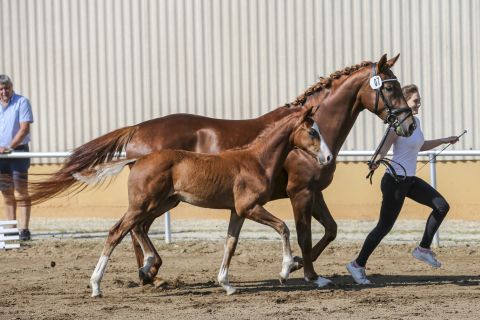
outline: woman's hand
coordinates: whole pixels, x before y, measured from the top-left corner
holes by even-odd
[[[459,137],[457,136],[449,136],[451,137],[444,138],[442,139],[442,143],[447,144],[447,143],[454,144],[459,141]]]
[[[379,161],[377,161],[369,163],[369,168],[371,171],[375,171],[379,167],[380,163]]]

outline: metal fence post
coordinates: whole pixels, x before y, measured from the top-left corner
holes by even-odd
[[[436,189],[437,184],[436,169],[436,162],[435,153],[433,152],[429,153],[430,173],[430,183],[432,187]],[[433,245],[436,247],[440,247],[439,231],[438,229],[434,236],[433,241]]]
[[[165,241],[167,244],[171,243],[171,228],[170,213],[168,210],[165,214]]]

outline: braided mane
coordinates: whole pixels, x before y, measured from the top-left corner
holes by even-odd
[[[329,88],[334,80],[339,78],[342,76],[347,76],[358,70],[371,64],[371,62],[365,61],[358,64],[354,65],[335,72],[331,74],[327,77],[321,77],[319,81],[304,91],[304,93],[297,97],[293,102],[288,105],[293,106],[303,105],[309,96],[325,88]]]

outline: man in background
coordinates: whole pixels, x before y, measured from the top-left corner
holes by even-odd
[[[31,106],[29,100],[13,91],[13,84],[10,78],[6,75],[0,75],[0,153],[6,154],[13,151],[18,152],[28,152],[30,139],[30,125],[33,121],[33,115]],[[20,240],[31,240],[31,235],[28,227],[29,224],[31,208],[28,199],[28,170],[30,166],[30,158],[0,158],[0,173],[2,177],[6,177],[9,182],[0,184],[0,189],[4,199],[7,220],[16,220],[17,216],[17,202],[15,196],[15,191],[23,199],[27,199],[25,205],[19,206],[20,217],[18,224]]]

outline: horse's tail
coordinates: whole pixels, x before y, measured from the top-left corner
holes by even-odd
[[[119,158],[134,134],[138,127],[136,126],[128,126],[108,133],[76,148],[66,160],[61,169],[51,175],[47,180],[41,181],[33,181],[29,182],[29,191],[31,204],[37,204],[57,196],[67,190],[73,188],[78,192],[82,191],[85,187],[84,181],[80,181],[75,178],[74,174],[93,169],[97,166]]]

